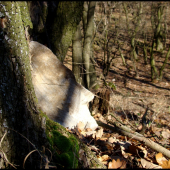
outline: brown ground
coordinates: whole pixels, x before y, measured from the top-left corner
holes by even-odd
[[[133,64],[129,56],[130,47],[125,42],[121,46],[123,53],[127,63],[132,68],[125,78],[125,73],[128,69],[122,64],[122,60],[120,54],[117,50],[111,65],[108,76],[106,78],[106,82],[112,82],[116,86],[116,90],[112,89],[111,92],[110,107],[111,105],[110,113],[115,113],[124,123],[128,116],[128,121],[132,124],[137,128],[140,126],[142,116],[144,115],[147,106],[149,106],[147,117],[151,122],[150,126],[147,130],[145,136],[150,138],[156,134],[156,137],[154,137],[155,142],[159,143],[165,147],[170,150],[170,135],[161,135],[160,131],[161,132],[166,131],[169,133],[170,127],[170,64],[169,59],[164,70],[163,75],[163,80],[159,82],[160,81],[151,82],[151,73],[149,61],[149,52],[148,55],[148,64],[146,65],[144,64],[143,55],[142,49],[139,49],[139,59],[136,63],[137,68],[139,75],[138,77],[135,77],[135,72],[133,68]],[[94,43],[94,56],[97,63],[96,72],[99,78],[102,73],[102,62],[104,53],[102,49]],[[167,52],[165,51],[164,57],[160,57],[160,54],[155,52],[154,55],[157,68],[161,67],[164,61],[164,58]],[[64,63],[68,68],[72,69],[71,62],[72,50],[70,47]],[[95,35],[99,38],[95,40],[98,41],[102,39],[100,31]],[[97,90],[101,90],[103,88],[103,84],[101,80],[100,88]],[[150,157],[154,157],[155,153],[150,153]],[[168,50],[170,44],[167,43],[167,48]],[[115,48],[114,44],[112,48]],[[125,84],[125,79],[126,81],[126,87]],[[123,40],[120,41],[123,42]]]
[[[162,118],[168,120],[170,120],[170,78],[168,79],[170,76],[169,72],[170,72],[169,64],[167,64],[167,67],[164,72],[164,77],[162,81],[153,83],[150,78],[150,66],[149,64],[145,66],[143,63],[143,58],[137,62],[137,66],[139,73],[139,77],[134,77],[135,72],[131,70],[131,75],[128,75],[126,87],[125,88],[124,81],[125,77],[124,74],[126,70],[126,66],[123,66],[121,58],[119,56],[114,59],[113,59],[111,68],[107,77],[106,76],[106,81],[109,82],[113,82],[116,86],[116,90],[113,90],[111,94],[111,98],[110,103],[113,108],[114,111],[123,111],[125,112],[143,115],[145,111],[145,107],[149,104],[149,108],[155,112],[152,115],[152,121],[157,118]],[[71,64],[71,49],[70,49],[64,63],[68,68],[72,69]],[[97,74],[97,75],[101,75],[102,73],[102,69],[100,68],[96,68]],[[100,56],[95,53],[95,57],[99,58],[102,56]],[[131,60],[126,60],[128,61],[126,62],[131,64]],[[169,123],[168,125],[170,126],[170,121]],[[102,84],[101,87],[102,89]]]

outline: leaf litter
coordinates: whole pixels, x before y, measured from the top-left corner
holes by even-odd
[[[123,82],[126,69],[122,64],[122,59],[118,56],[113,59],[108,76],[105,78],[108,84],[114,80],[114,84],[116,88],[112,90],[110,102],[111,108],[106,116],[103,115],[99,112],[92,114],[96,120],[99,120],[107,124],[107,120],[118,121],[109,114],[112,113],[124,123],[128,127],[132,127],[127,123],[129,122],[136,128],[136,132],[141,131],[143,127],[141,120],[145,112],[146,107],[149,105],[149,109],[146,118],[147,121],[144,133],[144,137],[157,143],[167,149],[170,150],[170,87],[170,83],[164,79],[160,82],[152,83],[148,77],[150,66],[148,65],[144,66],[142,59],[135,63],[138,69],[139,77],[135,78],[128,76],[126,88]],[[154,169],[169,168],[170,162],[168,158],[163,155],[165,154],[156,151],[145,145],[145,143],[129,137],[116,133],[109,129],[100,126],[96,131],[92,131],[78,127],[70,132],[78,136],[96,155],[100,161],[108,167],[106,168],[141,168]],[[101,60],[103,53],[102,49],[97,52],[94,51],[94,56],[97,62]],[[102,68],[96,68],[98,78],[102,73]],[[128,54],[128,49],[122,45],[125,54]],[[169,66],[166,66],[165,74],[169,74]],[[71,55],[67,55],[66,60],[71,60]],[[70,61],[67,66],[72,70]],[[127,62],[131,65],[131,61],[127,58]],[[157,58],[162,59],[155,55],[155,59]],[[138,56],[142,58],[142,53]],[[102,85],[99,90],[103,88]]]

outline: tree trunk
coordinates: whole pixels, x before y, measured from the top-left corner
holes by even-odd
[[[75,76],[77,82],[81,84],[82,84],[82,79],[81,74],[83,70],[82,69],[83,66],[82,61],[82,39],[80,27],[80,23],[77,27],[77,29],[73,38],[72,44],[73,48],[72,46],[73,50],[72,55],[72,69],[73,73]]]
[[[156,47],[158,51],[159,51],[163,50],[163,46],[161,34],[162,23],[163,21],[162,22],[163,16],[163,14],[164,6],[159,6],[158,10],[157,14],[158,12],[157,16],[158,14],[158,23],[156,29]]]
[[[73,36],[76,31],[78,25],[81,19],[83,6],[83,2],[81,1],[60,1],[56,10],[52,17],[54,17],[55,18],[52,26],[52,29],[49,30],[51,40],[51,44],[53,53],[57,56],[59,60],[63,62],[68,49],[72,41]]]
[[[93,89],[98,89],[99,86],[97,80],[96,71],[95,66],[96,62],[95,64],[94,59],[93,47],[92,45],[91,50],[90,65],[89,71],[90,73],[89,72],[90,80],[90,87],[88,88]]]
[[[97,92],[95,97],[94,98],[92,102],[90,102],[90,110],[95,113],[99,113],[98,112],[102,114],[103,115],[108,113],[109,112],[109,108],[110,94],[110,90],[105,88],[106,89],[104,89],[101,91]]]
[[[159,77],[161,81],[163,76],[163,71],[165,67],[165,66],[167,63],[170,53],[170,48],[169,48],[166,56],[163,64],[159,71]]]
[[[85,32],[84,42],[83,55],[83,60],[85,68],[86,74],[86,88],[89,88],[90,86],[90,76],[89,71],[90,73],[90,63],[91,51],[92,41],[94,29],[94,14],[95,6],[96,2],[94,1],[90,1],[88,7],[87,24]]]
[[[148,57],[147,56],[147,46],[146,42],[147,38],[145,33],[143,32],[144,43],[143,48],[143,52],[144,62],[146,66],[148,62],[147,61]]]
[[[19,165],[19,167],[22,167],[23,161],[26,155],[34,149],[41,149],[41,146],[45,144],[43,137],[44,131],[43,124],[38,113],[37,105],[37,101],[31,79],[31,73],[29,57],[29,51],[28,44],[26,40],[25,35],[26,26],[30,26],[32,29],[32,24],[30,20],[27,4],[26,2],[4,2],[6,1],[0,3],[0,10],[3,15],[7,21],[2,28],[3,32],[0,43],[1,52],[0,61],[0,108],[1,117],[0,122],[0,139],[4,135],[4,140],[2,141],[0,150],[1,158],[0,168],[4,168],[11,167],[8,163]],[[26,163],[27,167],[39,167],[38,163],[36,160],[40,158],[37,152],[29,157]],[[10,162],[5,163],[5,155]],[[5,133],[7,130],[7,134]]]
[[[155,80],[154,79],[154,78],[156,75],[156,80],[158,78],[158,74],[157,69],[155,65],[154,54],[153,55],[154,46],[155,42],[154,44],[154,37],[153,40],[151,50],[150,62],[151,68],[151,81]],[[155,75],[155,76],[154,76],[154,75]]]

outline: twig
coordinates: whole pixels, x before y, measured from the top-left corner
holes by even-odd
[[[10,160],[8,160],[6,155],[3,151],[1,148],[0,151],[3,153],[3,156],[7,163],[11,165],[13,168],[17,169],[13,164],[8,161]],[[7,130],[5,128],[5,132],[2,138],[1,137],[0,145],[0,149],[1,147],[1,145],[3,140],[7,133]]]
[[[5,132],[2,138],[1,137],[0,146],[1,148],[1,144],[4,138],[7,133],[7,130],[5,128]]]
[[[149,107],[147,107],[145,112],[142,118],[142,128],[140,132],[138,133],[144,134],[145,131],[147,127],[146,126],[147,122],[146,121],[146,116],[149,109]]]
[[[29,155],[38,150],[35,150],[37,149],[34,150],[29,153],[28,153],[23,162],[23,169],[25,169],[25,168],[24,165],[25,167],[25,162]]]

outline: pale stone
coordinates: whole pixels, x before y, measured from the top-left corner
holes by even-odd
[[[35,41],[31,41],[29,45],[30,49],[30,55],[32,71],[32,80],[34,87],[35,92],[38,99],[38,103],[42,111],[46,113],[49,118],[59,123],[65,127],[74,128],[80,121],[84,123],[86,127],[84,128],[90,128],[93,130],[98,126],[95,120],[91,115],[88,108],[88,103],[94,98],[94,94],[76,82],[75,78],[71,70],[70,70],[60,62],[57,58],[52,52],[52,51],[45,46]]]

